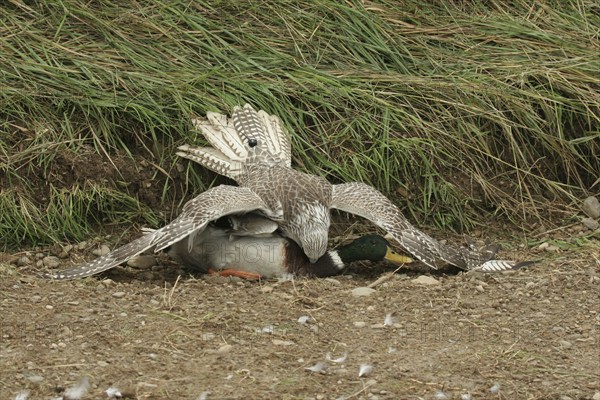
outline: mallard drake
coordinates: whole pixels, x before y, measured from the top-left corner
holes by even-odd
[[[190,244],[186,237],[165,249],[168,255],[182,265],[195,272],[214,273],[224,276],[236,276],[248,279],[283,277],[289,275],[317,277],[326,277],[342,273],[349,263],[356,261],[387,261],[399,265],[412,262],[412,260],[393,251],[385,238],[373,234],[365,235],[337,249],[328,251],[314,263],[310,262],[301,249],[295,242],[276,233],[277,225],[261,216],[253,213],[244,215],[225,217],[211,223],[201,232],[194,236]],[[92,275],[106,269],[94,269],[98,264],[93,261],[80,267],[56,273],[52,277],[56,279],[76,279]],[[112,254],[125,254],[133,243],[123,246],[126,250],[116,249]],[[145,234],[152,236],[155,231]],[[144,237],[137,239],[144,242]],[[129,260],[122,257],[122,262]]]

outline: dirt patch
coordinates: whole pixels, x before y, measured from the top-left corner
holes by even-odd
[[[429,286],[415,285],[416,272],[399,273],[367,297],[353,297],[350,290],[367,285],[390,266],[356,266],[351,274],[328,279],[302,279],[289,282],[243,282],[235,279],[191,276],[168,262],[147,271],[120,267],[99,278],[65,282],[49,282],[34,277],[35,270],[19,269],[4,262],[0,268],[1,349],[0,398],[9,399],[22,389],[30,389],[32,399],[50,398],[86,375],[93,385],[85,399],[105,398],[104,390],[115,385],[135,399],[195,399],[208,390],[207,399],[244,399],[251,398],[322,399],[355,398],[361,399],[434,398],[439,390],[452,399],[469,393],[473,398],[590,399],[600,390],[600,252],[594,247],[583,252],[541,253],[542,261],[531,269],[495,275],[471,274],[448,275],[441,273],[432,275],[440,284]],[[322,373],[309,372],[307,368],[324,361],[330,366]],[[359,378],[359,367],[364,364],[374,367],[371,373]],[[531,258],[530,252],[502,254],[522,259]],[[339,363],[325,360],[328,352],[333,360],[347,353],[347,358]],[[383,326],[386,315],[394,312],[392,326]],[[494,385],[500,385],[499,395],[489,391]],[[302,315],[310,317],[306,323],[297,322]]]

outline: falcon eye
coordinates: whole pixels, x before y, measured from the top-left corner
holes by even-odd
[[[252,148],[258,145],[258,143],[257,139],[253,138],[252,138],[248,140],[248,145]]]

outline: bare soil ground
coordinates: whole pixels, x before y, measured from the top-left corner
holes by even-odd
[[[287,282],[243,282],[233,278],[192,276],[165,262],[146,271],[120,267],[97,277],[78,281],[50,282],[34,276],[40,269],[10,265],[15,256],[4,254],[0,266],[0,399],[12,399],[20,390],[29,389],[32,399],[51,399],[83,377],[88,377],[92,385],[84,399],[103,399],[107,388],[117,386],[131,399],[197,399],[204,393],[207,399],[340,399],[421,399],[447,398],[500,399],[600,399],[600,252],[597,245],[558,253],[532,251],[503,252],[502,256],[520,259],[542,259],[535,267],[501,274],[430,273],[440,284],[428,286],[412,282],[421,272],[399,272],[368,297],[354,297],[351,289],[366,286],[390,269],[390,265],[360,265],[333,279],[298,279]],[[320,374],[306,369],[320,362],[326,362],[329,368]],[[60,267],[65,269],[83,258],[75,252]],[[372,365],[372,373],[358,377],[361,364]],[[395,312],[393,326],[383,326],[385,315]],[[343,362],[326,361],[327,352],[333,359],[348,354]],[[297,322],[302,315],[311,317],[305,324]],[[496,384],[501,388],[495,394],[489,390]]]

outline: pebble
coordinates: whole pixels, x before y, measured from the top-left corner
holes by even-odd
[[[260,288],[260,291],[263,293],[269,293],[273,292],[274,287],[269,285],[265,285]]]
[[[133,258],[127,261],[127,265],[134,268],[143,269],[147,269],[152,267],[156,265],[156,258],[152,255],[140,255],[138,256]]]
[[[29,381],[33,383],[41,383],[44,379],[41,375],[33,374],[31,375],[25,375],[25,378]]]
[[[31,303],[37,303],[41,301],[41,296],[37,295],[35,295],[31,297],[30,300]]]
[[[584,226],[590,230],[594,231],[600,228],[600,224],[596,219],[590,218],[585,218],[581,221]]]
[[[102,256],[107,254],[110,252],[110,248],[106,245],[103,245],[98,248],[92,251],[92,254],[98,256]]]
[[[338,280],[333,278],[325,278],[324,280],[336,286],[340,286],[341,284],[342,283]]]
[[[233,349],[233,345],[229,344],[226,344],[222,346],[217,350],[217,352],[222,354],[224,353],[228,353]]]
[[[416,284],[425,285],[439,285],[440,283],[439,281],[432,277],[424,275],[422,275],[417,278],[412,280],[412,283]]]
[[[294,342],[290,341],[277,339],[273,339],[272,341],[273,345],[280,346],[289,346],[294,344]]]
[[[568,341],[564,340],[560,340],[559,343],[563,349],[564,348],[567,349],[572,347],[572,343]]]
[[[584,200],[582,205],[582,209],[587,216],[595,219],[600,218],[600,204],[599,200],[595,197],[594,196],[590,196]]]
[[[58,257],[54,256],[47,256],[42,259],[42,260],[45,267],[53,269],[53,268],[57,268],[60,264],[60,260]]]
[[[366,326],[366,323],[362,321],[355,321],[353,324],[354,326],[358,328],[362,328]]]
[[[109,366],[109,363],[105,361],[99,361],[98,360],[97,365],[101,367],[105,367]]]
[[[20,257],[17,261],[17,265],[20,266],[26,266],[31,264],[32,262],[30,258],[26,256],[22,256],[24,257]]]
[[[600,400],[600,391],[599,391],[595,392],[595,393],[592,398],[592,400]]]
[[[112,296],[116,298],[121,298],[125,296],[126,294],[125,292],[120,291],[112,293]]]
[[[483,286],[481,285],[479,285],[475,287],[475,290],[481,293],[483,293],[485,291]]]
[[[351,291],[352,295],[352,296],[357,297],[369,296],[376,292],[376,290],[368,287],[357,287]]]

